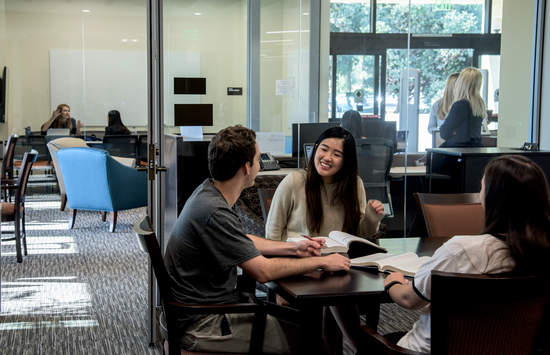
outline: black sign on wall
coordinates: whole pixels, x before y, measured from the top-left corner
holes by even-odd
[[[228,87],[227,90],[227,95],[231,96],[235,95],[242,96],[242,87]]]

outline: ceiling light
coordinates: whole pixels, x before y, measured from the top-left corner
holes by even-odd
[[[92,11],[88,9],[82,9],[81,12],[84,13],[89,13]]]
[[[305,16],[309,16],[309,12],[304,12],[303,15]]]
[[[120,41],[124,42],[128,42],[128,39],[124,38]]]
[[[138,43],[138,39],[132,39],[132,42],[136,43],[137,41]]]
[[[200,12],[194,12],[193,14],[196,16],[200,16],[203,14]]]

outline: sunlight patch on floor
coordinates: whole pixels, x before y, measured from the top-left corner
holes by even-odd
[[[45,281],[41,278],[26,278],[15,281],[2,281],[2,306],[0,316],[17,315],[63,315],[90,314],[92,305],[91,302],[91,297],[88,284],[81,282],[63,282],[66,277],[55,278]]]

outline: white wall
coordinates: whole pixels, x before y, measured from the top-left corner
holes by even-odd
[[[501,50],[499,113],[498,147],[518,147],[528,140],[529,122],[531,69],[532,39],[534,20],[534,0],[525,1],[509,0],[504,0],[503,7]]]
[[[9,74],[8,124],[0,125],[0,135],[4,136],[13,130],[21,134],[26,126],[31,126],[32,130],[39,130],[42,123],[51,116],[50,67],[49,50],[104,51],[111,53],[122,52],[142,53],[146,56],[147,37],[146,32],[146,0],[93,1],[75,0],[44,0],[38,1],[0,0],[0,49],[0,63],[8,64]],[[204,132],[215,132],[230,124],[246,124],[246,0],[214,0],[194,1],[164,0],[164,53],[167,58],[181,58],[182,53],[200,57],[199,75],[207,78],[207,94],[193,99],[197,102],[214,104],[214,127],[206,127]],[[168,108],[176,102],[186,102],[189,98],[171,93],[173,75],[187,74],[174,69],[175,65],[168,60],[165,72],[174,74],[166,78],[166,125],[173,125],[173,119]],[[227,87],[243,87],[243,96],[227,96]],[[106,110],[101,118],[94,114],[95,125],[87,125],[86,129],[104,128],[96,124],[106,119]],[[144,63],[143,68],[133,68],[136,76],[144,77],[148,69]],[[74,105],[73,116],[77,118],[85,117],[85,113],[76,111],[79,105]],[[107,92],[112,84],[120,87],[120,83],[111,83],[107,81],[104,86]],[[78,73],[67,73],[68,77],[82,74],[82,70]],[[83,8],[90,9],[91,13],[81,13]],[[143,85],[139,90],[146,92],[146,81]],[[120,107],[111,107],[116,110],[124,106],[122,98]],[[144,129],[145,122],[136,129]],[[5,17],[1,10],[5,4]],[[8,45],[1,45],[4,38]],[[87,77],[95,74],[87,71]],[[125,113],[121,110],[123,121]],[[3,31],[4,17],[6,26]]]

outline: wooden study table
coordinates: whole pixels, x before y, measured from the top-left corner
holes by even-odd
[[[359,304],[365,305],[367,309],[371,309],[370,304],[378,307],[380,302],[387,299],[384,290],[384,282],[385,274],[366,271],[351,268],[350,272],[330,274],[317,271],[304,275],[290,277],[270,282],[266,284],[268,288],[281,296],[293,306],[301,311],[300,353],[314,353],[319,354],[323,353],[322,344],[322,335],[323,307],[328,306]],[[387,249],[389,254],[396,254],[408,252],[415,252],[420,256],[431,256],[437,248],[450,238],[388,238],[379,240],[379,244]],[[377,312],[374,316],[377,323]]]

